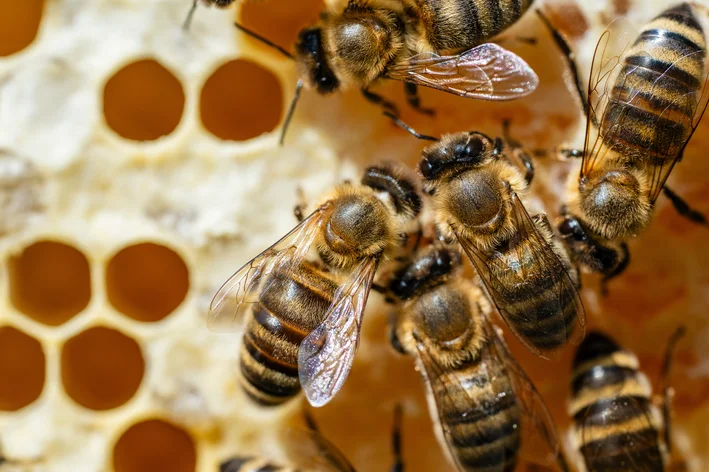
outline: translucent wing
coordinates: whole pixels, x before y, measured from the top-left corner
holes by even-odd
[[[588,85],[588,102],[585,139],[583,160],[581,168],[581,176],[587,176],[602,160],[605,156],[607,149],[602,146],[602,137],[599,132],[600,123],[609,101],[609,95],[612,89],[614,80],[621,68],[621,61],[631,42],[637,36],[636,31],[628,21],[623,19],[617,19],[611,23],[602,35],[598,42],[594,53]]]
[[[534,385],[509,351],[499,329],[486,322],[484,328],[490,341],[489,349],[484,351],[483,356],[484,361],[504,366],[504,371],[509,379],[521,410],[521,430],[522,444],[521,455],[524,460],[543,466],[550,466],[556,463],[561,471],[567,470],[567,466],[563,457],[553,420],[544,401]]]
[[[216,293],[211,303],[207,321],[208,327],[214,332],[233,332],[238,328],[240,319],[258,300],[264,289],[263,284],[274,271],[288,270],[299,265],[308,253],[310,247],[316,236],[322,221],[323,207],[314,212],[280,240],[244,265],[226,281]]]
[[[561,348],[568,343],[579,344],[585,333],[585,312],[576,288],[566,268],[552,247],[542,235],[514,191],[511,196],[511,215],[516,231],[505,246],[485,252],[476,247],[475,243],[456,232],[459,242],[475,267],[489,295],[502,317],[522,343],[534,353],[544,358],[557,357]]]
[[[538,87],[538,77],[526,62],[515,54],[493,43],[486,43],[454,56],[440,56],[432,52],[421,53],[391,67],[387,71],[387,77],[428,87],[465,97],[487,100],[510,100],[528,95]]]
[[[363,260],[336,292],[333,301],[322,323],[304,339],[299,349],[298,366],[300,383],[310,404],[316,408],[327,404],[341,388],[351,369],[358,344],[363,314],[379,260],[378,258],[368,258]]]
[[[325,472],[355,472],[354,468],[346,457],[336,446],[317,431],[301,428],[287,428],[282,436],[281,442],[289,459],[289,465],[297,470]]]
[[[606,464],[602,463],[602,458],[613,457],[613,464],[625,464],[625,469],[641,472],[655,472],[664,462],[660,448],[660,434],[652,422],[649,411],[649,400],[638,396],[622,394],[619,389],[617,396],[599,401],[588,406],[576,414],[577,434],[580,429],[582,447],[581,451],[590,470],[602,470]],[[613,431],[611,436],[607,433]]]

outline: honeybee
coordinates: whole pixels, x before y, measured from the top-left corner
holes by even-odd
[[[368,88],[378,79],[385,78],[404,81],[408,103],[419,111],[430,114],[432,110],[421,107],[417,87],[421,85],[465,97],[488,100],[509,100],[525,96],[535,90],[538,84],[538,77],[525,61],[515,54],[493,43],[483,43],[502,32],[517,21],[529,8],[533,0],[350,0],[343,11],[322,13],[320,24],[301,30],[295,48],[295,55],[276,46],[266,39],[238,24],[240,30],[276,49],[297,63],[300,77],[281,135],[281,143],[303,86],[325,96],[344,88],[359,87],[366,99],[396,114],[396,106]]]
[[[641,233],[649,224],[655,202],[662,190],[681,214],[698,223],[707,224],[705,217],[691,208],[674,192],[666,186],[667,179],[701,120],[709,100],[709,73],[706,36],[693,5],[685,2],[664,11],[650,22],[628,47],[632,38],[624,22],[616,21],[602,35],[597,45],[591,69],[587,96],[580,96],[587,118],[584,150],[567,152],[567,156],[582,157],[580,174],[569,181],[570,196],[558,228],[574,258],[588,269],[604,274],[603,284],[623,271],[628,264],[629,255],[625,241]],[[577,85],[580,80],[574,68]]]
[[[569,412],[573,419],[570,437],[580,472],[649,471],[664,471],[670,463],[670,403],[671,393],[667,383],[673,350],[684,331],[681,327],[671,336],[665,355],[663,378],[662,415],[653,401],[651,387],[646,375],[640,371],[637,357],[631,352],[621,348],[614,340],[599,332],[589,333],[579,348],[574,359]]]
[[[546,358],[554,356],[568,341],[578,345],[585,332],[585,312],[577,290],[579,284],[577,271],[571,264],[562,244],[557,240],[544,214],[529,215],[519,196],[525,193],[533,174],[529,153],[501,138],[492,139],[480,132],[465,132],[446,135],[439,139],[419,134],[393,116],[388,116],[416,137],[437,141],[423,150],[419,168],[424,180],[424,190],[432,196],[435,218],[443,237],[450,240],[457,239],[475,268],[489,296],[506,322],[520,340],[535,354]],[[526,176],[520,169],[526,161]]]
[[[230,6],[235,0],[201,0],[202,3],[207,6],[210,6],[214,5],[223,8]],[[200,0],[193,0],[193,3],[183,24],[183,29],[188,30],[195,11]]]
[[[402,266],[393,276],[388,287],[398,302],[398,310],[392,340],[396,349],[415,358],[416,366],[426,385],[429,408],[439,442],[451,461],[459,471],[512,471],[521,457],[547,465],[557,462],[562,471],[567,469],[560,453],[554,425],[543,400],[528,377],[510,354],[500,333],[488,320],[485,312],[489,306],[480,289],[462,276],[460,254],[444,244],[434,244],[418,252],[408,264]]]
[[[293,464],[288,467],[276,464],[268,459],[248,456],[234,457],[221,463],[219,472],[256,472],[260,471],[283,472],[311,471],[354,472],[354,468],[342,452],[322,435],[310,415],[306,415],[306,421],[309,429],[289,430],[281,444],[287,451]],[[394,424],[392,434],[392,441],[394,457],[394,464],[391,471],[403,472],[404,466],[401,449],[402,408],[397,406],[394,413]]]
[[[377,268],[399,245],[421,208],[421,200],[414,182],[402,169],[387,165],[367,168],[360,184],[342,184],[318,206],[316,210],[279,241],[247,263],[226,281],[213,298],[207,320],[212,331],[236,331],[243,315],[250,311],[253,315],[246,326],[240,359],[242,379],[247,394],[263,405],[276,405],[293,397],[302,387],[311,406],[321,406],[329,402],[342,386],[351,368],[358,343],[363,313]],[[312,246],[316,249],[322,263],[306,260]]]

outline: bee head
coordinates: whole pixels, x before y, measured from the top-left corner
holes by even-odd
[[[350,7],[341,15],[334,15],[326,20],[323,31],[326,50],[330,52],[333,67],[344,81],[362,86],[366,86],[383,73],[386,67],[402,48],[403,44],[402,31],[405,29],[398,16],[387,10],[364,8],[354,8]]]
[[[435,245],[422,251],[409,263],[396,271],[389,285],[390,291],[401,300],[408,300],[425,288],[431,287],[441,283],[460,266],[461,261],[459,252],[442,245]]]
[[[449,173],[467,168],[480,166],[495,148],[494,142],[487,136],[481,133],[473,132],[471,133],[457,133],[444,136],[440,141],[423,150],[422,159],[419,164],[419,169],[425,180],[436,180]]]
[[[572,256],[572,259],[596,272],[604,273],[608,273],[612,271],[620,264],[623,257],[621,251],[617,245],[608,243],[604,244],[590,231],[584,223],[575,216],[564,213],[557,227],[559,233],[566,247]]]
[[[310,88],[315,89],[319,93],[325,95],[335,91],[340,87],[340,82],[332,70],[328,62],[328,58],[323,48],[322,39],[322,29],[318,27],[302,29],[295,46],[296,52],[296,61],[301,71],[301,75]]]
[[[634,235],[646,226],[650,218],[651,205],[643,176],[628,169],[618,169],[602,172],[587,179],[581,179],[579,183],[579,191],[581,198],[580,204],[585,220],[594,232],[607,239],[627,238]]]
[[[384,164],[367,168],[361,181],[361,183],[377,191],[385,192],[390,197],[397,215],[403,216],[408,220],[415,218],[419,215],[422,207],[422,201],[415,180],[408,175],[405,168],[394,164]]]

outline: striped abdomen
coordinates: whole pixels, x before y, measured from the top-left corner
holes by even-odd
[[[588,472],[609,472],[634,471],[663,472],[665,467],[664,451],[658,428],[656,413],[651,405],[651,390],[646,377],[637,370],[638,360],[633,354],[618,347],[613,341],[599,333],[590,333],[581,345],[575,359],[572,386],[572,395],[569,409],[574,421],[572,433],[576,448],[583,458]]]
[[[469,395],[477,400],[485,409],[470,410],[472,404],[464,397],[457,401],[448,401],[440,404],[449,406],[441,408],[440,418],[444,431],[449,430],[446,436],[453,454],[466,471],[471,472],[492,470],[499,471],[514,471],[521,444],[520,429],[520,410],[513,390],[508,378],[501,376],[497,378],[494,384],[487,381],[491,376],[488,370],[502,367],[488,365],[482,367],[479,358],[464,363],[448,373],[456,376],[460,385],[467,390],[463,391],[448,384],[446,377],[436,377],[430,379],[433,396],[448,395]],[[481,348],[486,349],[488,340]]]
[[[244,388],[247,394],[257,402],[264,405],[278,405],[290,399],[300,391],[297,362],[299,346],[303,340],[323,319],[333,299],[337,286],[328,276],[309,263],[304,263],[296,272],[289,274],[283,272],[277,272],[271,275],[272,282],[267,286],[262,294],[251,319],[247,325],[240,353],[240,365]]]
[[[647,159],[649,164],[660,165],[666,160],[675,160],[689,138],[693,119],[707,74],[705,69],[706,39],[701,26],[691,6],[684,3],[663,12],[645,27],[624,58],[622,69],[616,80],[601,122],[601,132],[606,146],[613,147],[628,160]]]
[[[498,305],[513,329],[529,343],[543,351],[552,350],[561,346],[571,339],[573,331],[577,329],[579,310],[576,288],[568,274],[569,268],[562,263],[566,259],[564,255],[554,250],[552,244],[542,245],[538,237],[529,233],[525,240],[518,235],[509,243],[499,250],[500,261],[491,263],[492,270],[497,270],[496,276],[500,282],[492,291]]]
[[[419,10],[420,18],[424,25],[426,38],[433,48],[439,52],[449,50],[465,50],[487,41],[512,25],[524,14],[534,0],[416,0]]]

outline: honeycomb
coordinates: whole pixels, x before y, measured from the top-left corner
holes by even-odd
[[[423,145],[394,127],[354,90],[327,98],[304,92],[284,148],[277,145],[279,127],[295,86],[295,67],[288,59],[234,30],[233,18],[288,48],[300,27],[314,21],[324,5],[320,0],[253,0],[226,10],[199,7],[189,33],[180,28],[192,0],[0,0],[0,339],[0,456],[0,469],[42,471],[217,471],[221,461],[238,454],[261,454],[275,460],[284,458],[278,440],[282,427],[300,422],[302,398],[273,410],[257,409],[242,393],[236,379],[239,336],[209,332],[204,320],[212,295],[226,277],[293,226],[299,189],[310,202],[344,178],[357,178],[363,165],[388,158],[414,165]],[[689,334],[680,344],[671,382],[675,389],[674,443],[692,471],[709,469],[709,327],[705,308],[709,303],[709,239],[705,230],[683,219],[661,198],[650,230],[631,244],[632,262],[626,274],[611,284],[608,297],[599,297],[596,277],[583,279],[589,328],[603,328],[636,353],[656,386],[665,342],[677,324],[687,325]],[[405,409],[403,453],[409,472],[449,470],[432,432],[421,381],[410,360],[394,354],[387,344],[387,319],[390,309],[377,294],[371,295],[359,352],[349,381],[332,403],[313,412],[324,434],[343,450],[358,470],[387,470],[390,463],[391,411],[400,401]],[[507,103],[484,103],[424,89],[423,103],[437,108],[435,119],[417,115],[406,107],[399,84],[383,82],[377,89],[400,104],[404,120],[428,135],[471,129],[499,135],[502,120],[510,117],[515,138],[535,149],[563,143],[581,146],[583,124],[576,104],[562,82],[563,63],[537,18],[529,13],[509,33],[537,37],[537,45],[512,41],[505,45],[525,58],[541,77],[540,89],[525,99]],[[546,0],[549,16],[573,42],[583,72],[588,70],[595,42],[609,20],[621,13],[638,26],[674,2],[667,0],[581,2],[577,8],[566,0]],[[709,213],[709,163],[701,154],[709,145],[709,120],[705,119],[670,179],[671,186],[704,213]],[[543,394],[561,431],[568,427],[565,404],[572,352],[555,364],[532,357],[509,335],[509,345]],[[541,162],[533,188],[536,204],[555,214],[566,176],[578,163]]]

